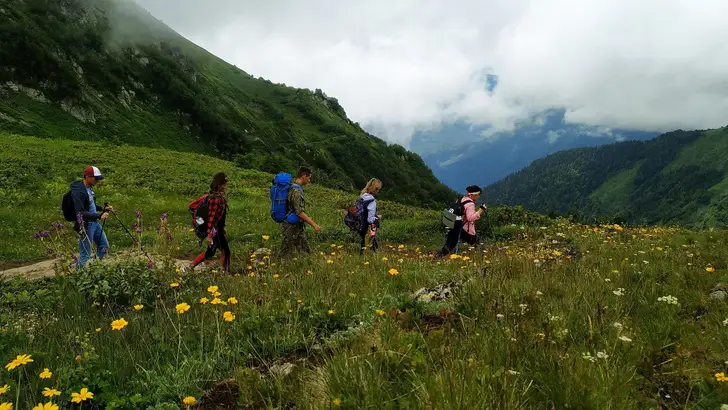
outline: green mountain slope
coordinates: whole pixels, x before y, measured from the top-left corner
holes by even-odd
[[[379,177],[389,189],[383,195],[400,201],[427,205],[449,200],[454,193],[436,180],[419,156],[366,133],[359,125],[351,121],[337,101],[321,92],[292,88],[254,77],[212,55],[179,35],[130,1],[94,0],[0,0],[0,109],[0,129],[25,135],[82,140],[98,140],[211,154],[233,161],[242,167],[272,172],[295,169],[300,163],[316,167],[318,181],[330,187],[348,190],[358,189],[371,177]]]
[[[702,227],[728,225],[728,128],[706,131],[677,131],[664,134],[653,140],[642,142],[624,142],[596,148],[588,148],[563,151],[534,162],[527,168],[487,187],[488,201],[498,204],[523,204],[527,209],[543,212],[575,212],[590,219],[599,217],[616,218],[635,223],[676,223]]]

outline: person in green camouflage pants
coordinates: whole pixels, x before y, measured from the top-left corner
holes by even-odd
[[[282,258],[290,258],[294,250],[299,252],[310,253],[310,248],[306,239],[305,226],[306,223],[312,226],[316,232],[320,232],[321,228],[317,223],[305,214],[305,202],[302,187],[311,182],[312,176],[312,171],[306,167],[301,167],[295,181],[295,185],[290,188],[287,194],[287,206],[291,213],[298,216],[297,222],[292,223],[287,220],[281,223],[283,236],[283,242],[278,255]]]

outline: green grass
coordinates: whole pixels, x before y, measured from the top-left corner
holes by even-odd
[[[537,217],[512,208],[492,210],[499,242],[488,241],[483,249],[462,248],[461,258],[436,262],[425,254],[442,243],[436,213],[382,201],[382,253],[362,256],[341,222],[341,208],[353,200],[351,195],[313,185],[307,190],[309,212],[325,227],[323,235],[310,235],[315,251],[287,263],[250,254],[261,246],[277,249],[278,229],[268,216],[267,187],[272,175],[238,169],[228,162],[200,155],[144,148],[4,135],[1,141],[3,194],[10,201],[4,212],[2,259],[20,262],[43,257],[48,247],[60,254],[58,271],[67,272],[68,254],[75,251],[74,233],[62,230],[41,241],[32,239],[33,232],[45,229],[60,216],[60,197],[76,174],[89,163],[97,164],[108,175],[96,195],[114,204],[127,225],[135,222],[135,209],[143,211],[143,243],[157,261],[151,270],[138,252],[113,220],[106,224],[113,247],[110,258],[83,271],[31,282],[20,279],[0,281],[0,363],[4,366],[21,354],[31,354],[33,362],[12,371],[0,367],[0,387],[8,383],[10,390],[0,401],[17,403],[16,408],[30,408],[43,401],[42,389],[51,386],[62,393],[54,402],[69,408],[71,394],[85,387],[96,395],[83,408],[144,409],[178,409],[184,397],[192,396],[207,409],[215,404],[248,408],[330,408],[544,408],[671,408],[714,409],[726,402],[728,383],[719,383],[714,374],[728,371],[728,306],[707,297],[716,282],[728,282],[728,233],[662,228],[591,227]],[[233,276],[221,276],[214,264],[197,272],[176,271],[170,260],[200,252],[188,228],[187,201],[204,191],[211,174],[220,170],[231,172],[229,230],[233,249]],[[462,283],[449,299],[428,303],[412,299],[416,290],[452,281]],[[238,303],[212,306],[211,285],[218,286],[223,302],[234,296]],[[171,239],[156,234],[162,212],[167,212]],[[129,324],[119,331],[110,329],[112,321],[124,318]],[[678,306],[658,301],[668,294],[677,297]],[[187,302],[190,311],[177,315],[175,306]],[[49,380],[37,377],[46,367],[54,374]],[[236,316],[230,323],[222,318],[225,310]],[[289,363],[294,366],[289,374],[278,371]],[[224,391],[237,392],[226,399]]]
[[[154,223],[162,213],[168,213],[170,226],[178,239],[180,256],[199,252],[195,236],[186,230],[191,226],[187,205],[195,198],[207,192],[212,175],[221,171],[227,172],[231,179],[227,196],[231,205],[228,223],[234,257],[241,250],[260,244],[261,235],[271,235],[276,242],[280,239],[280,228],[269,216],[270,204],[268,190],[273,176],[262,172],[243,170],[228,162],[203,155],[129,146],[116,146],[106,143],[43,139],[5,134],[0,137],[0,148],[4,154],[0,158],[0,192],[9,204],[0,210],[0,218],[5,221],[0,228],[0,235],[7,239],[0,251],[0,261],[21,262],[43,258],[46,250],[33,239],[34,233],[49,229],[52,222],[62,221],[60,201],[72,181],[79,179],[83,169],[92,164],[100,168],[106,177],[95,189],[98,201],[112,204],[123,223],[129,230],[136,221],[135,210],[140,209],[149,223]],[[343,225],[343,210],[354,202],[358,196],[317,186],[313,184],[307,188],[307,211],[325,229],[321,235],[311,235],[315,244],[348,239],[352,236]],[[415,234],[438,232],[438,213],[381,200],[381,211],[387,215],[383,221],[382,238],[396,242],[403,241]],[[113,251],[133,244],[117,220],[111,218],[105,223]],[[142,239],[142,244],[154,237],[154,232],[148,231]]]

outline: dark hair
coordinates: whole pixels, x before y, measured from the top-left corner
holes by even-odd
[[[467,193],[474,193],[481,192],[481,188],[479,186],[475,185],[471,185],[466,188]]]
[[[218,191],[220,188],[220,186],[224,185],[228,182],[226,174],[222,172],[215,174],[212,181],[210,185],[210,190],[213,191]]]
[[[310,175],[312,174],[312,170],[310,168],[303,166],[301,166],[298,171],[297,177],[299,178]]]

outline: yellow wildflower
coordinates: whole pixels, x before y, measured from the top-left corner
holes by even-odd
[[[139,311],[143,309],[144,307],[144,305],[142,304],[138,304],[134,306],[135,311]]]
[[[715,377],[718,382],[724,382],[728,381],[728,379],[723,372],[721,372],[715,374]]]
[[[170,287],[175,288],[180,286],[179,283],[175,282],[171,283],[170,282]]]
[[[12,361],[6,365],[6,369],[9,371],[13,370],[18,367],[23,366],[34,361],[31,359],[31,355],[27,355],[23,354],[24,355],[19,355]]]
[[[327,261],[328,264],[333,264],[333,260],[329,259]]]
[[[231,312],[229,311],[227,311],[223,313],[223,316],[224,320],[230,322],[234,320],[235,319],[235,315]]]
[[[218,292],[218,286],[214,285],[207,287],[207,291],[212,294],[216,294],[214,293]]]
[[[382,309],[377,309],[376,312],[376,314],[380,316],[384,316],[385,315],[385,311],[381,310]]]
[[[44,371],[38,376],[42,379],[49,379],[52,377],[52,373],[48,368],[44,368]]]
[[[44,404],[40,403],[32,408],[34,409],[32,410],[57,410],[59,409],[58,405],[51,403],[53,402],[49,402]]]
[[[336,407],[340,407],[341,404],[341,400],[338,398],[337,398],[333,400],[333,405]]]
[[[388,272],[389,275],[391,276],[395,276],[399,274],[398,270],[394,268],[391,268]]]
[[[0,410],[13,410],[13,405],[10,403],[0,403]]]
[[[4,386],[0,387],[0,396],[1,396],[8,392],[10,389],[9,385],[5,384]]]
[[[265,242],[266,241],[270,239],[270,236],[267,235],[263,235],[262,238]]]
[[[46,387],[42,392],[43,396],[48,397],[60,396],[61,392],[55,389],[51,389]]]
[[[710,267],[706,267],[705,270],[708,272],[714,272],[715,270],[714,268],[709,266]]]
[[[279,278],[279,274],[274,274],[273,277],[273,279],[278,279]]]
[[[230,304],[237,304],[238,302],[238,301],[235,297],[232,297],[228,298],[227,302]]]
[[[72,400],[70,400],[74,403],[80,403],[87,400],[92,399],[95,395],[86,388],[82,388],[79,393],[72,393]]]
[[[186,303],[181,303],[176,305],[176,310],[178,314],[182,314],[189,310],[190,308],[190,306]]]
[[[335,311],[333,310],[328,310],[328,314],[330,315],[334,315],[335,313]]]
[[[193,405],[197,402],[196,398],[191,396],[188,396],[183,399],[183,404],[187,405],[188,406]]]
[[[120,318],[120,319],[112,321],[111,326],[113,331],[114,330],[120,330],[127,326],[129,324],[128,323],[124,318]]]
[[[202,304],[205,304],[209,301],[208,298],[204,297],[203,297],[198,301]]]
[[[217,297],[213,299],[210,303],[214,305],[223,304],[223,301]]]

